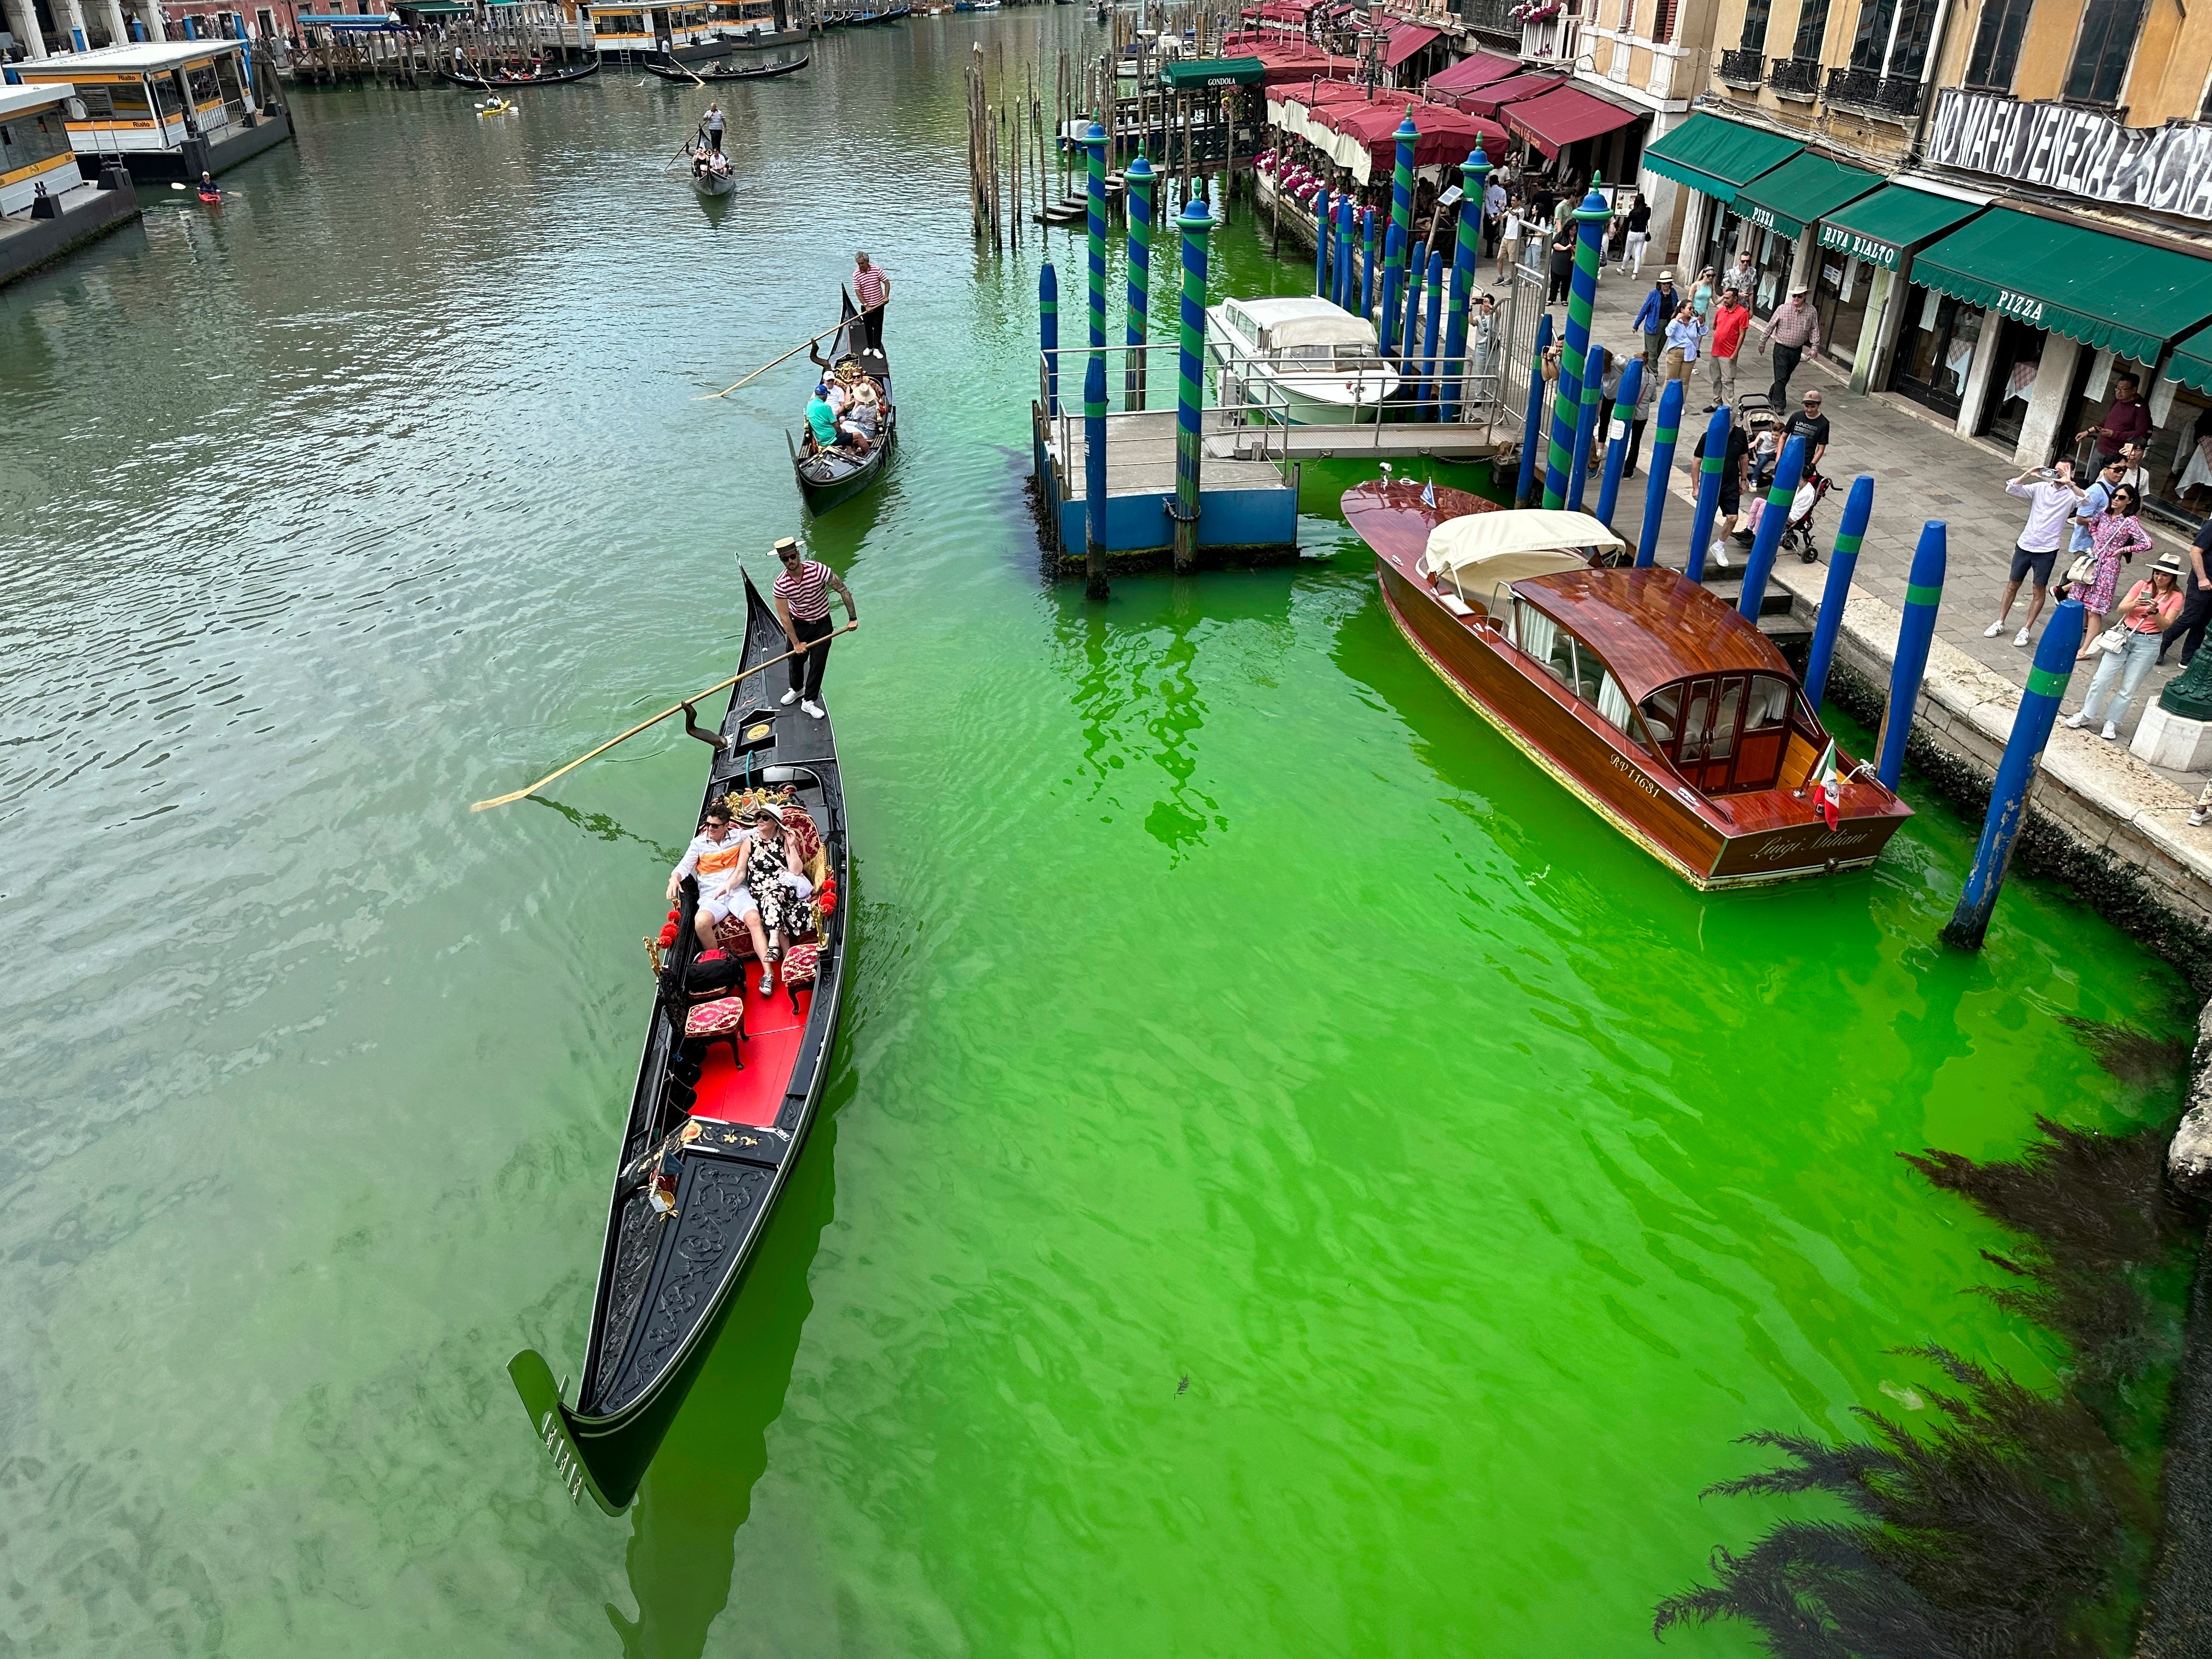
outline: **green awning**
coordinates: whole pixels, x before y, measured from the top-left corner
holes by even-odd
[[[1887,270],[1899,270],[1904,258],[1936,236],[1951,229],[1983,210],[1976,205],[1894,184],[1826,215],[1820,227],[1820,245]]]
[[[1169,84],[1180,89],[1257,85],[1264,81],[1265,65],[1256,56],[1233,58],[1171,60],[1163,66],[1162,76]]]
[[[2071,224],[1995,207],[1917,256],[1911,276],[1918,283],[2142,363],[2154,362],[2168,343],[2212,317],[2212,262]]]
[[[1795,240],[1802,238],[1808,227],[1825,217],[1828,212],[1864,197],[1881,185],[1881,175],[1825,158],[1808,151],[1802,151],[1784,163],[1764,173],[1736,193],[1735,210],[1755,225]]]
[[[1650,144],[1644,152],[1643,166],[1727,204],[1733,203],[1740,188],[1798,154],[1802,148],[1796,141],[1701,112]]]
[[[2212,327],[2201,331],[2178,343],[2162,372],[2170,380],[2197,392],[2212,393]]]

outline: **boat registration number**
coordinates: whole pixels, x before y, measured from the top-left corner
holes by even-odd
[[[1654,781],[1616,752],[1610,757],[1613,767],[1626,774],[1649,795],[1656,799],[1660,792]]]

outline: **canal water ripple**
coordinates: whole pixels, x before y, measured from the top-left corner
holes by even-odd
[[[1332,503],[1359,467],[1310,468],[1297,570],[1121,581],[1104,607],[1042,577],[1024,490],[1037,251],[979,257],[965,231],[962,72],[977,40],[1023,56],[1099,38],[1071,9],[924,20],[825,40],[806,73],[730,96],[741,191],[702,206],[664,166],[704,99],[617,70],[483,121],[460,93],[303,93],[298,143],[231,175],[220,213],[160,193],[142,225],[0,296],[0,1528],[8,1564],[0,1647],[57,1654],[1568,1653],[1627,1651],[1654,1604],[1772,1513],[1694,1496],[1754,1460],[1731,1439],[1765,1426],[1832,1432],[1927,1376],[1887,1349],[1929,1340],[2045,1378],[2044,1339],[1967,1295],[1998,1235],[1893,1156],[1931,1144],[1984,1157],[2019,1147],[2035,1115],[2121,1127],[2168,1109],[2106,1074],[2059,1016],[2172,1030],[2178,981],[2058,890],[2016,878],[1980,957],[1934,946],[1969,852],[1965,826],[1929,803],[1870,878],[1706,900],[1685,890],[1480,726],[1398,640]],[[609,1522],[561,1499],[501,1369],[524,1343],[572,1369],[581,1350],[611,1152],[650,991],[641,944],[696,796],[702,751],[665,729],[496,814],[467,812],[732,665],[737,570],[801,523],[783,452],[805,376],[781,369],[724,402],[694,402],[826,323],[856,245],[890,270],[902,449],[883,488],[807,532],[862,604],[829,676],[852,787],[857,956],[827,1108],[726,1333],[629,1516]],[[1216,293],[1298,286],[1242,222],[1218,237]],[[1676,1637],[1686,1652],[1749,1652],[1727,1628]],[[1081,257],[1054,235],[1066,295]]]

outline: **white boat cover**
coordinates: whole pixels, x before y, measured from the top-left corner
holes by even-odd
[[[1450,571],[1463,588],[1472,580],[1484,592],[1497,584],[1587,568],[1587,561],[1571,548],[1622,549],[1626,545],[1601,521],[1585,514],[1534,508],[1473,514],[1448,520],[1432,530],[1419,567],[1428,576]]]

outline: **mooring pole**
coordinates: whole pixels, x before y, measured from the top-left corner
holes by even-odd
[[[1601,228],[1610,212],[1593,176],[1592,186],[1576,211],[1577,235],[1557,393],[1554,402],[1544,490],[1544,504],[1548,509],[1565,507],[1568,477],[1579,419],[1600,252]]]
[[[1401,376],[1412,379],[1417,371],[1417,364],[1421,289],[1424,269],[1419,248],[1408,249],[1407,286],[1402,300],[1402,314],[1397,354]]]
[[[1738,609],[1742,617],[1756,623],[1778,548],[1804,469],[1805,445],[1802,436],[1793,436],[1784,444],[1744,571]]]
[[[1590,461],[1595,445],[1599,411],[1601,402],[1601,380],[1607,368],[1605,348],[1592,344],[1587,354],[1566,503],[1569,511],[1582,511]]]
[[[1359,313],[1362,317],[1372,317],[1376,277],[1376,222],[1373,208],[1363,208],[1361,211],[1361,238],[1362,246]]]
[[[1489,166],[1480,143],[1462,165],[1462,197],[1449,301],[1444,352],[1447,376],[1440,417],[1445,424],[1458,421],[1467,373],[1468,312],[1480,250],[1482,205]]]
[[[1444,264],[1441,251],[1431,252],[1426,275],[1426,301],[1423,334],[1422,380],[1419,398],[1420,418],[1428,422],[1436,420],[1440,385],[1438,370]]]
[[[1086,550],[1086,599],[1103,600],[1108,597],[1106,529],[1107,494],[1106,376],[1103,354],[1093,352],[1088,356],[1085,377],[1084,407]]]
[[[1048,261],[1042,265],[1039,280],[1040,341],[1042,356],[1047,418],[1056,419],[1060,413],[1059,373],[1059,337],[1057,279],[1054,265]]]
[[[1103,126],[1094,120],[1082,142],[1086,153],[1087,194],[1089,349],[1103,364],[1106,340],[1105,286],[1105,234],[1106,226],[1105,163],[1106,136]]]
[[[1630,426],[1641,390],[1644,362],[1639,356],[1628,360],[1618,386],[1608,428],[1607,444],[1595,515],[1610,527],[1615,513],[1626,452]]]
[[[1540,314],[1530,367],[1528,400],[1515,501],[1516,507],[1525,507],[1532,504],[1534,496],[1536,451],[1540,437],[1544,397],[1543,359],[1553,341],[1553,319],[1547,310]]]
[[[2027,814],[2028,798],[2073,669],[2084,627],[2082,606],[2071,598],[2055,607],[2037,647],[2030,674],[1993,784],[1990,801],[1962,894],[1953,916],[1939,934],[1944,943],[1968,951],[1980,948]]]
[[[1703,442],[1704,454],[1700,459],[1699,481],[1693,514],[1691,547],[1684,574],[1693,584],[1703,581],[1713,521],[1715,518],[1729,444],[1731,414],[1729,405],[1722,405],[1711,415]]]
[[[1669,379],[1660,390],[1654,422],[1652,452],[1646,460],[1647,479],[1645,510],[1635,563],[1640,568],[1654,564],[1668,497],[1672,468],[1685,397],[1683,384],[1680,380]]]
[[[1803,684],[1805,696],[1816,714],[1820,710],[1862,542],[1870,517],[1874,490],[1873,476],[1862,474],[1855,479],[1842,514],[1813,636]]]
[[[1125,408],[1140,411],[1146,407],[1150,247],[1154,174],[1141,149],[1126,173],[1128,234],[1125,341],[1127,349],[1125,368]]]
[[[1182,276],[1174,546],[1174,563],[1178,573],[1191,570],[1196,562],[1200,501],[1200,471],[1205,303],[1208,258],[1207,239],[1215,222],[1201,201],[1188,202],[1176,224],[1182,237]]]
[[[1353,280],[1356,273],[1355,205],[1353,198],[1348,193],[1338,200],[1338,245],[1335,302],[1342,309],[1350,310],[1353,296]]]
[[[1328,256],[1331,225],[1329,192],[1325,185],[1319,188],[1315,201],[1316,240],[1316,292],[1317,297],[1328,298],[1332,291]]]
[[[1399,337],[1397,305],[1403,295],[1407,256],[1410,247],[1414,185],[1414,155],[1419,136],[1409,104],[1403,119],[1395,132],[1395,151],[1390,220],[1393,236],[1386,237],[1386,271],[1383,288],[1383,308],[1379,333],[1386,354]]]
[[[1925,522],[1910,570],[1890,688],[1878,748],[1877,777],[1894,793],[1901,774],[1910,730],[1936,623],[1946,572],[1948,531],[1945,520]]]

